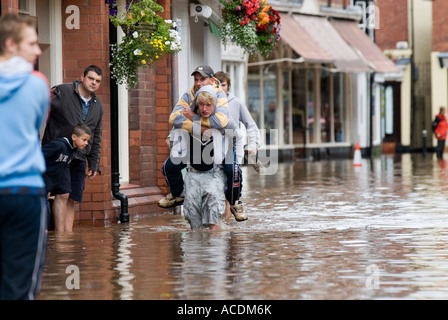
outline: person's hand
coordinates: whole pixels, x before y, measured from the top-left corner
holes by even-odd
[[[193,120],[194,112],[188,107],[184,107],[184,110],[182,114],[188,119],[192,121]]]
[[[97,176],[98,172],[96,171],[89,170],[88,173],[88,178],[91,180],[95,178]]]
[[[211,130],[209,130],[210,128],[205,126],[202,126],[201,124],[201,134],[205,134],[204,133],[209,136],[211,136]],[[208,133],[207,131],[208,129],[209,131]]]
[[[167,137],[165,142],[166,142],[168,148],[170,149],[171,148],[170,139],[171,138]]]
[[[248,151],[250,155],[255,156],[258,152],[257,148],[255,147],[248,150]]]

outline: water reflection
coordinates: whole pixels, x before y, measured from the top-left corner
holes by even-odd
[[[98,228],[80,227],[70,235],[49,233],[48,256],[39,299],[246,299],[444,299],[448,298],[448,225],[446,196],[448,188],[446,163],[416,155],[405,155],[398,157],[384,157],[364,162],[362,167],[354,168],[351,161],[299,162],[279,165],[278,174],[271,176],[258,176],[249,168],[244,168],[244,198],[250,219],[245,222],[228,221],[222,232],[192,231],[181,215],[168,213],[149,217],[123,225]],[[80,289],[67,289],[66,284],[68,265],[77,265],[80,271]]]
[[[118,250],[116,262],[116,267],[114,267],[118,274],[117,284],[122,287],[121,288],[119,296],[120,300],[132,300],[134,288],[131,282],[132,279],[134,279],[134,275],[130,272],[130,268],[134,260],[131,257],[131,247],[133,246],[131,236],[131,229],[124,227],[120,230],[118,240]]]

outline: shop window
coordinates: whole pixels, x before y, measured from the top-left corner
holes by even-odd
[[[314,123],[315,109],[315,94],[314,92],[315,88],[314,83],[315,75],[314,69],[308,69],[307,78],[307,125],[309,138],[309,142],[311,143],[315,143],[315,129]]]
[[[291,70],[288,70],[283,73],[283,90],[282,94],[283,102],[283,144],[290,144],[291,142],[290,134],[291,122],[291,112],[290,101],[291,83],[290,78],[291,74]]]
[[[23,15],[27,15],[37,18],[37,24],[39,44],[43,54],[39,57],[35,67],[35,69],[43,73],[48,79],[52,86],[62,82],[62,60],[61,35],[60,0],[18,0],[19,14]]]
[[[260,115],[261,107],[260,85],[257,72],[253,74],[249,74],[248,79],[248,109],[252,117],[256,123],[259,129],[261,127],[261,119]]]
[[[35,14],[36,8],[36,4],[34,0],[19,0],[18,3],[19,14],[28,15],[34,16]]]
[[[222,65],[222,71],[226,72],[230,78],[231,82],[230,92],[239,98],[244,102],[246,102],[246,93],[244,81],[246,80],[244,75],[246,70],[246,66],[244,62],[234,61],[225,61],[223,58]]]
[[[393,100],[394,102],[393,95],[393,87],[391,86],[387,86],[385,90],[385,131],[386,137],[388,136],[392,136],[394,132],[394,111]]]
[[[271,144],[277,144],[278,138],[279,119],[278,116],[279,110],[277,110],[277,81],[275,65],[266,65],[264,66],[259,66],[249,67],[248,80],[248,108],[261,132],[262,144],[268,145]]]
[[[335,142],[345,142],[346,136],[345,129],[344,98],[345,100],[344,89],[344,77],[343,73],[335,73],[333,76],[333,94],[334,100],[333,105],[334,113],[333,111],[334,117],[334,122],[333,126],[334,134],[334,138]]]
[[[321,82],[320,91],[320,95],[321,99],[320,104],[321,108],[320,109],[320,117],[319,124],[320,130],[321,142],[332,142],[331,136],[332,118],[332,109],[330,104],[331,88],[331,79],[329,71],[322,70],[320,74],[320,84]],[[316,118],[314,120],[317,126]],[[318,111],[315,115],[317,116]]]
[[[278,138],[277,133],[279,126],[278,120],[277,99],[277,89],[276,74],[272,72],[271,73],[269,68],[266,68],[263,74],[263,85],[264,119],[264,128],[266,131],[266,145],[276,144]]]
[[[292,114],[293,136],[293,144],[306,144],[306,131],[307,127],[306,122],[306,108],[305,110],[306,102],[306,70],[297,68],[292,72]]]

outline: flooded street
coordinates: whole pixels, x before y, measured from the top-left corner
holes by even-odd
[[[227,220],[222,231],[191,231],[183,216],[169,211],[125,224],[116,224],[106,227],[79,227],[71,234],[60,234],[49,232],[47,259],[38,299],[159,300],[177,299],[214,300],[252,299],[257,300],[326,299],[448,299],[448,169],[445,162],[437,161],[432,153],[424,159],[421,154],[406,154],[363,161],[362,167],[352,167],[353,160],[281,163],[275,176],[258,176],[251,167],[244,167],[244,190],[243,199],[250,219],[244,222]]]

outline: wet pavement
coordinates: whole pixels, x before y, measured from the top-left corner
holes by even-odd
[[[183,216],[170,211],[124,224],[115,224],[105,227],[77,227],[71,235],[49,232],[47,259],[38,299],[99,300],[170,300],[216,300],[251,299],[255,300],[358,299],[448,299],[448,169],[445,161],[436,160],[435,155],[405,154],[363,160],[362,167],[353,167],[351,160],[316,161],[285,163],[280,164],[276,175],[259,176],[251,167],[244,167],[244,202],[250,219],[244,222],[227,220],[221,231],[191,231]]]

